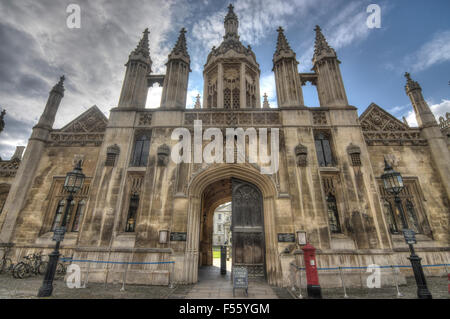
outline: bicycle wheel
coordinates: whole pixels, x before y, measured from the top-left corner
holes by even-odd
[[[5,267],[6,265],[6,259],[2,259],[1,261],[0,259],[0,274],[4,272],[3,271],[7,268]]]
[[[44,261],[43,261],[39,264],[38,269],[38,273],[41,275],[45,274],[46,268],[47,270],[48,262]]]
[[[23,279],[25,276],[27,272],[27,266],[25,263],[21,262],[15,266],[13,272],[14,277],[16,278]]]
[[[59,263],[57,264],[56,273],[56,277],[59,279],[65,275],[66,273],[66,268],[64,264],[63,263]]]

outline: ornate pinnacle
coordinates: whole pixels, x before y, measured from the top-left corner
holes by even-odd
[[[63,74],[60,78],[59,82],[52,88],[52,92],[55,92],[64,95],[64,85],[65,77]]]
[[[135,50],[131,53],[134,55],[141,55],[145,58],[150,58],[149,43],[149,32],[148,28],[146,28],[143,33],[143,36]]]
[[[421,88],[418,82],[412,80],[410,75],[411,74],[407,72],[406,71],[404,75],[407,80],[405,87],[406,92],[408,93],[413,90],[419,89],[420,90]]]
[[[234,7],[231,3],[228,7],[228,11],[229,10],[225,18],[225,22],[226,21],[230,19],[236,19],[236,20],[238,19],[236,14],[234,12]]]
[[[200,95],[199,93],[196,97],[196,100],[194,108],[197,109],[201,109],[200,96]]]
[[[292,51],[288,42],[284,34],[284,29],[280,26],[277,30],[278,34],[277,45],[277,52],[282,51],[280,50],[288,51]]]
[[[278,34],[277,45],[276,50],[274,54],[273,62],[275,63],[282,58],[296,58],[296,54],[295,53],[291,48],[284,34],[284,29],[280,26],[277,30]]]
[[[0,114],[0,132],[2,132],[5,126],[4,117],[6,113],[6,111],[4,108]]]
[[[183,28],[180,30],[180,34],[175,45],[173,49],[169,55],[169,60],[172,59],[182,58],[184,60],[189,64],[190,63],[190,59],[189,55],[187,51],[187,47],[185,33],[186,35],[186,30],[187,29]]]
[[[321,31],[320,25],[319,27],[317,24],[314,30],[316,33],[315,45],[314,54],[314,61],[318,57],[322,55],[326,55],[334,57],[336,57],[336,54],[334,50],[330,47]]]
[[[268,99],[267,93],[264,93],[263,98],[264,96],[263,104],[263,108],[270,108],[270,105]]]

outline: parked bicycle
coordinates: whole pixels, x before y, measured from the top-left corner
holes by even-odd
[[[67,267],[66,263],[71,262],[71,259],[73,258],[68,257],[64,257],[64,255],[61,255],[58,262],[56,269],[56,273],[55,278],[58,279],[65,276],[67,271]]]
[[[13,277],[21,279],[25,277],[28,277],[32,275],[44,274],[47,267],[47,261],[43,261],[41,252],[36,254],[31,254],[24,257],[24,261],[18,263],[13,269]]]
[[[6,273],[7,272],[11,271],[13,268],[13,264],[11,259],[9,258],[7,258],[8,252],[9,254],[9,249],[7,250],[5,249],[2,259],[0,261],[0,274],[4,272]]]

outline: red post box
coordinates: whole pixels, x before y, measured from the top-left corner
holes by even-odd
[[[308,242],[302,249],[304,253],[304,261],[306,273],[307,283],[307,289],[308,297],[313,298],[320,299],[322,298],[321,289],[319,282],[317,266],[316,259],[316,248],[310,244]]]

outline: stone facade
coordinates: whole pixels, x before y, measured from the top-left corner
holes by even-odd
[[[175,261],[174,280],[180,283],[197,282],[198,266],[212,264],[212,238],[213,212],[220,205],[232,200],[231,178],[238,178],[256,186],[261,191],[264,223],[265,276],[270,284],[281,286],[288,284],[289,262],[301,262],[301,252],[294,242],[278,241],[278,234],[294,234],[298,230],[306,230],[310,242],[318,248],[319,267],[342,265],[407,264],[407,247],[398,231],[398,214],[380,184],[385,159],[404,176],[406,188],[401,195],[410,225],[419,231],[417,249],[425,264],[449,262],[449,226],[450,164],[448,126],[443,119],[437,123],[423,97],[420,86],[407,75],[406,91],[413,104],[420,126],[412,129],[373,103],[359,118],[356,108],[348,103],[336,53],[327,43],[321,29],[317,26],[313,73],[298,73],[296,57],[280,27],[273,61],[277,92],[278,108],[260,105],[259,66],[250,47],[243,47],[238,34],[239,21],[231,5],[225,20],[224,43],[211,51],[204,69],[205,82],[202,106],[198,97],[195,109],[185,109],[190,63],[184,29],[169,56],[166,75],[152,75],[152,63],[148,46],[148,29],[136,49],[130,54],[118,107],[111,109],[109,120],[94,106],[60,130],[53,129],[54,118],[64,95],[63,79],[51,90],[48,102],[39,122],[34,128],[23,158],[0,162],[0,200],[4,201],[0,219],[0,247],[13,246],[9,254],[15,261],[27,254],[36,251],[50,252],[53,245],[52,234],[56,214],[64,207],[66,194],[62,186],[65,175],[80,158],[87,178],[83,188],[75,197],[66,235],[61,247],[64,255],[80,259],[143,262]],[[173,129],[183,127],[194,132],[194,120],[201,120],[204,128],[214,127],[224,129],[230,127],[279,129],[280,146],[279,171],[270,175],[261,174],[262,161],[248,164],[246,153],[234,154],[245,163],[176,163],[170,159],[170,152],[179,141],[171,138]],[[167,282],[170,270],[164,265],[132,265],[126,279],[129,283],[162,284]],[[112,281],[122,277],[123,265],[91,265],[89,280]],[[145,109],[147,90],[154,82],[164,85],[160,109]],[[307,81],[317,86],[320,108],[304,106],[302,87]],[[159,243],[160,230],[186,234],[185,239]],[[334,278],[324,276],[320,279],[323,286],[333,286]]]

